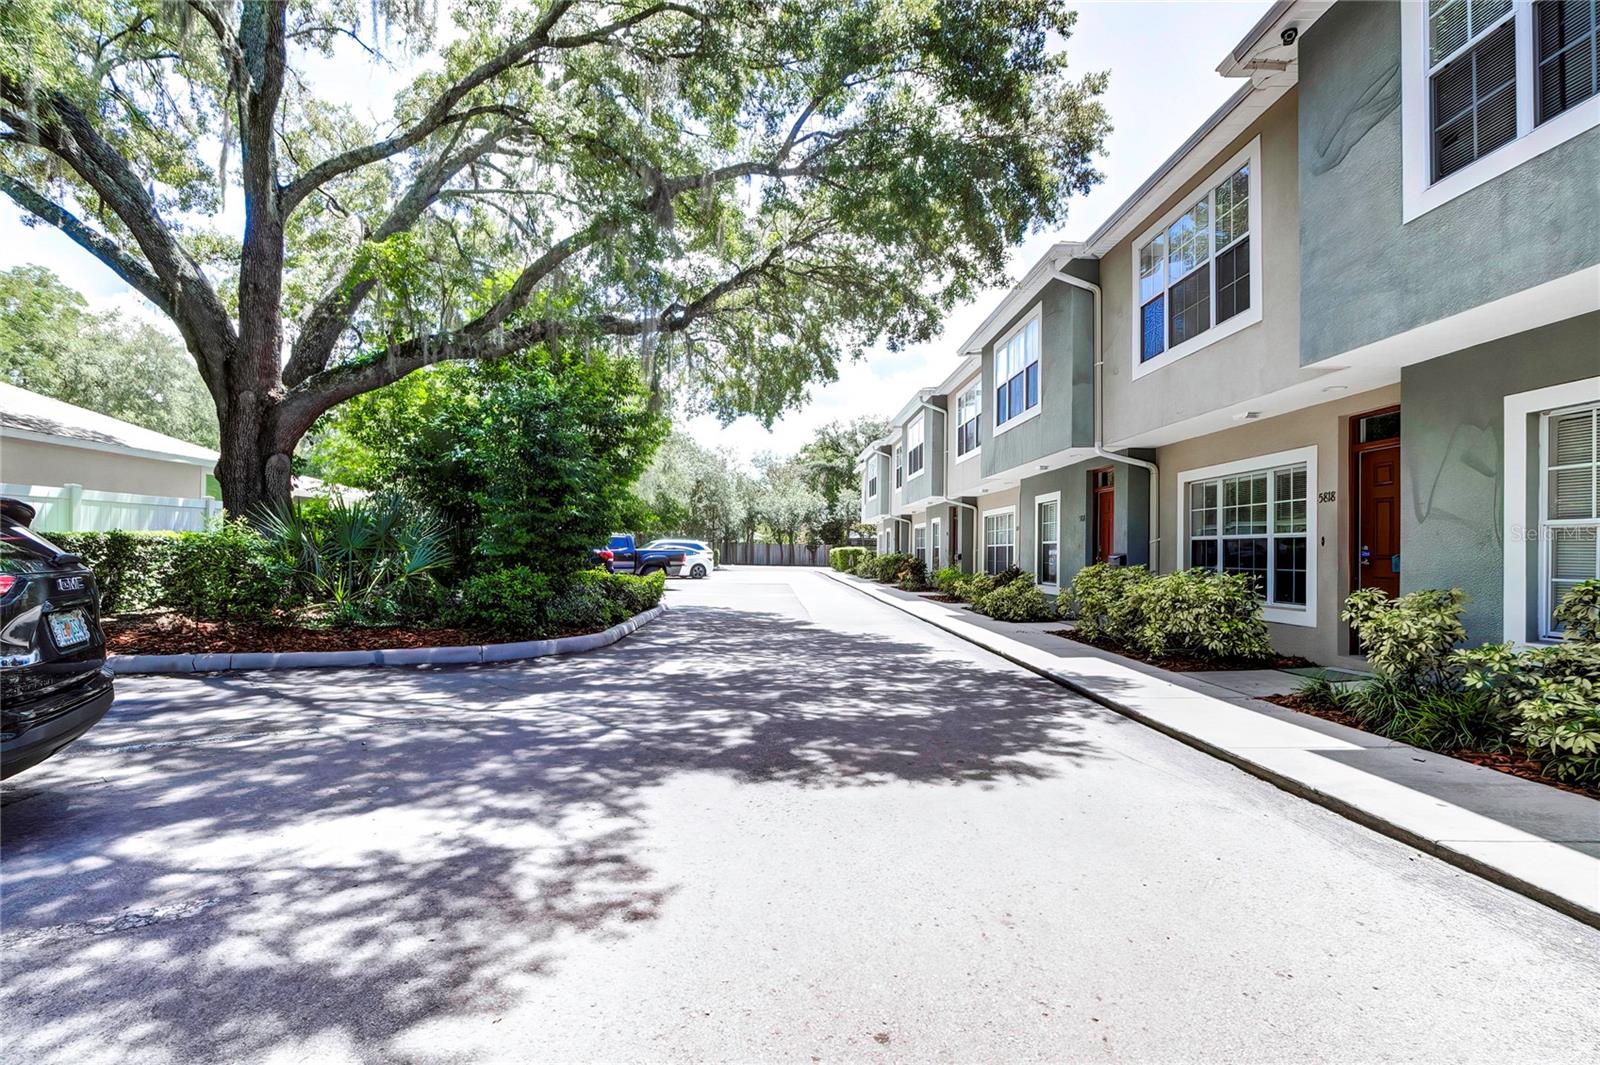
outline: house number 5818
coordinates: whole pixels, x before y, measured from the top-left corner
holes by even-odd
[[[1336,491],[1323,491],[1318,494],[1318,503],[1330,503],[1336,501]]]

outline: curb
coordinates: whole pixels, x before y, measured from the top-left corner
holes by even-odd
[[[944,632],[972,644],[1067,689],[1111,711],[1230,764],[1289,793],[1316,804],[1347,819],[1546,906],[1587,925],[1600,929],[1600,912],[1388,820],[1342,798],[1330,794],[1216,744],[1152,718],[1090,688],[1073,678],[1028,662],[967,633],[907,609],[903,602],[841,576],[825,573],[831,579]]]
[[[105,664],[117,674],[174,674],[299,669],[483,664],[505,662],[589,651],[615,643],[667,611],[664,603],[600,632],[546,640],[438,647],[340,651],[209,653],[170,655],[111,655]]]

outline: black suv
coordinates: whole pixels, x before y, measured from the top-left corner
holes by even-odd
[[[0,498],[0,778],[8,777],[46,759],[83,734],[104,716],[113,701],[113,675],[105,666],[105,639],[99,623],[98,593],[93,575],[78,556],[63,551],[30,529],[34,508],[14,498]]]

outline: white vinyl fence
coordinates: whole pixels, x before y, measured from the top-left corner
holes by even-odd
[[[122,530],[150,530],[191,531],[204,529],[213,518],[221,514],[222,504],[216,499],[154,496],[87,490],[80,485],[50,486],[0,484],[0,494],[20,499],[34,507],[37,513],[32,527],[41,532],[76,532]]]

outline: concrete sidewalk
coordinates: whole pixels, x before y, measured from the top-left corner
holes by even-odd
[[[1097,702],[1374,829],[1541,902],[1595,927],[1600,927],[1600,802],[1284,708],[1205,681],[1204,675],[1169,672],[1047,633],[1061,625],[996,623],[965,608],[829,571],[827,576],[1053,680]]]

